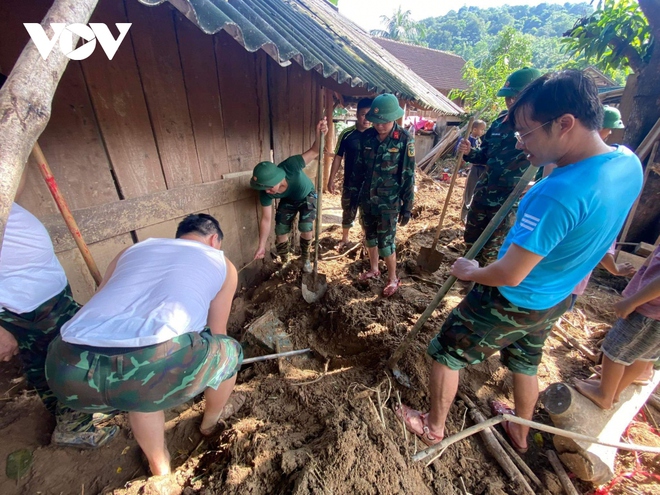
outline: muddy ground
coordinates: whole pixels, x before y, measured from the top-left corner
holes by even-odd
[[[336,244],[340,237],[339,196],[325,195],[320,271],[328,276],[329,290],[320,302],[310,306],[302,300],[299,268],[282,277],[268,278],[276,266],[271,262],[263,264],[262,282],[242,289],[235,299],[229,333],[240,339],[247,325],[270,309],[285,325],[295,348],[313,347],[315,354],[279,363],[271,361],[242,368],[235,391],[246,394],[246,403],[220,433],[205,441],[197,431],[203,403],[186,404],[167,412],[167,439],[176,472],[171,478],[147,480],[145,464],[123,414],[111,421],[122,426],[118,439],[96,451],[56,448],[48,444],[53,423],[33,392],[26,391],[17,361],[0,365],[0,472],[0,494],[153,494],[158,493],[289,494],[514,494],[520,492],[488,455],[478,435],[453,445],[428,468],[409,460],[409,456],[422,446],[409,437],[407,443],[392,410],[398,392],[404,402],[423,410],[428,407],[427,378],[430,363],[424,349],[450,309],[460,301],[460,294],[454,288],[425,326],[417,340],[400,364],[412,379],[413,389],[401,388],[387,375],[385,362],[417,320],[448,275],[449,266],[464,250],[459,212],[463,179],[459,180],[438,247],[446,261],[435,274],[421,274],[415,267],[420,246],[429,246],[448,186],[420,176],[412,222],[398,231],[399,274],[404,279],[399,293],[387,300],[380,296],[384,281],[359,284],[356,277],[367,265],[360,247],[337,259]],[[626,281],[597,272],[586,292],[566,319],[573,323],[563,328],[594,350],[615,316],[610,308]],[[496,356],[461,373],[461,386],[489,417],[488,400],[495,398],[512,402],[512,380]],[[588,376],[590,362],[577,351],[550,337],[539,373],[541,390],[552,383]],[[637,472],[616,482],[606,493],[660,493],[660,485],[644,472],[660,472],[658,456],[619,455],[618,467],[621,474]],[[537,435],[525,459],[553,495],[563,491],[543,452],[553,445],[549,435]],[[24,447],[34,452],[30,473],[17,481],[4,477],[6,455]],[[632,441],[660,446],[654,425],[660,422],[660,414],[653,409],[646,421],[639,416],[628,432]],[[449,434],[472,425],[462,400],[453,404],[448,422]],[[596,488],[589,483],[575,482],[581,493],[593,493]],[[546,413],[539,408],[534,420],[551,423]],[[351,241],[359,242],[359,228],[352,229]]]

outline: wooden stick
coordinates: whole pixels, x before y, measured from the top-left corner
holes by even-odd
[[[488,428],[480,432],[481,437],[488,451],[497,461],[510,479],[520,484],[524,492],[530,495],[536,494],[522,474],[509,457],[495,434],[496,430],[493,428]],[[459,392],[459,397],[464,400],[470,412],[472,419],[477,423],[483,423],[486,419],[473,402],[463,393]],[[536,486],[540,486],[540,482]]]
[[[39,166],[40,171],[59,210],[80,251],[85,262],[97,286],[101,283],[102,277],[98,268],[84,240],[68,205],[61,193],[51,170],[38,142],[36,142],[32,150],[32,154]]]
[[[647,404],[653,407],[659,412],[660,412],[660,399],[654,395],[652,393],[647,400]]]
[[[517,465],[530,479],[537,487],[542,488],[543,486],[540,480],[524,461],[522,459],[506,439],[501,435],[497,429],[492,428],[490,429],[498,441],[499,441],[503,448],[509,455]],[[479,418],[474,420],[480,423],[486,420],[486,419],[467,395],[459,391],[458,396],[473,410],[478,414]]]
[[[547,450],[546,454],[555,472],[559,478],[562,485],[567,495],[579,495],[579,494],[572,483],[561,463],[556,453],[551,450]]]
[[[350,253],[354,251],[359,248],[362,244],[363,243],[359,242],[352,247],[343,253],[333,256],[326,258],[321,258],[321,261],[328,261],[332,260],[339,259],[346,256]]]
[[[463,161],[463,153],[459,152],[454,170],[452,176],[438,224],[435,234],[433,243],[430,250],[434,251],[438,242],[446,212],[447,212],[448,206],[451,199],[451,195],[453,190],[458,173]],[[472,125],[474,121],[474,117],[471,117],[467,126],[464,139],[468,138]]]
[[[585,355],[589,359],[596,364],[598,362],[598,358],[597,354],[585,346],[573,337],[567,334],[557,321],[552,332],[553,334],[569,344],[571,346],[575,348]]]
[[[618,442],[608,442],[599,439],[549,426],[544,424],[524,419],[508,414],[504,414],[492,418],[482,423],[473,426],[457,434],[447,438],[436,444],[418,453],[412,457],[412,461],[421,461],[431,456],[436,452],[465,438],[504,421],[512,422],[557,435],[596,444],[617,448],[623,450],[644,452],[660,454],[660,448],[637,445]]]
[[[648,181],[648,176],[652,168],[658,147],[660,141],[656,141],[654,145],[646,167],[644,172],[642,190],[633,205],[629,213],[622,234],[621,232],[620,242],[625,242],[630,227],[633,221],[644,187]],[[621,251],[621,247],[617,247],[615,251],[615,260],[617,259],[620,251]],[[656,125],[660,124],[660,121]]]

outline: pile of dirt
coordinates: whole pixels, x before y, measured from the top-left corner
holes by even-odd
[[[0,383],[3,435],[0,456],[3,462],[9,452],[26,447],[35,452],[30,474],[18,482],[6,479],[0,482],[1,493],[111,493],[120,494],[183,493],[269,494],[273,493],[316,494],[369,493],[461,494],[511,494],[520,492],[487,453],[478,435],[453,445],[428,468],[412,462],[409,455],[425,447],[405,432],[392,411],[398,399],[424,411],[428,406],[428,377],[430,362],[425,353],[426,345],[462,296],[453,288],[399,364],[412,380],[411,390],[397,385],[386,372],[386,361],[415,323],[446,278],[451,264],[464,250],[460,220],[461,178],[456,189],[438,246],[446,261],[435,274],[422,274],[417,271],[416,259],[420,246],[430,246],[448,185],[420,175],[412,221],[397,232],[398,271],[404,283],[398,293],[388,300],[380,296],[385,280],[358,283],[358,274],[369,266],[360,245],[342,257],[335,249],[341,233],[338,225],[323,225],[320,271],[328,277],[328,293],[315,305],[302,301],[299,266],[283,277],[271,277],[273,262],[266,263],[263,282],[243,289],[235,298],[229,332],[239,339],[250,323],[270,310],[283,322],[295,348],[312,348],[315,354],[285,361],[256,363],[240,370],[236,392],[246,394],[246,403],[218,434],[203,440],[197,430],[204,402],[187,403],[167,413],[167,439],[176,473],[165,479],[146,479],[145,464],[122,414],[111,421],[122,426],[120,437],[102,450],[85,452],[48,446],[48,431],[52,427],[36,396],[11,388],[11,380],[21,375],[15,364],[0,368]],[[578,303],[578,310],[566,315],[565,330],[594,350],[613,319],[610,308],[617,293],[603,286],[598,276]],[[494,398],[512,402],[512,378],[496,357],[461,372],[461,386],[489,417],[487,401]],[[589,375],[589,361],[575,350],[550,337],[539,373],[541,389],[555,382]],[[562,493],[562,489],[543,452],[553,444],[550,435],[536,435],[525,458],[550,493]],[[471,425],[465,404],[458,399],[451,408],[447,426],[451,434]],[[324,218],[340,209],[338,194],[325,196]],[[645,479],[626,483],[640,493],[654,493],[655,487]],[[648,473],[657,470],[657,457],[645,456],[639,461]],[[550,423],[546,414],[539,410],[534,420]],[[360,243],[358,228],[352,229],[351,242]],[[579,486],[585,492],[594,488],[585,483]],[[625,493],[615,484],[610,493]]]

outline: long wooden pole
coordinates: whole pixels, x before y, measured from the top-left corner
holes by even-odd
[[[32,154],[38,164],[40,171],[59,210],[80,251],[85,262],[97,286],[101,283],[102,277],[98,268],[84,240],[68,205],[60,190],[42,150],[37,142],[33,146]]]
[[[487,226],[464,257],[467,259],[474,259],[484,245],[511,209],[513,205],[519,198],[531,179],[536,174],[538,167],[530,165],[521,178],[519,182],[501,207],[491,220]],[[388,361],[388,367],[394,371],[399,360],[410,346],[421,330],[424,324],[433,313],[441,301],[457,280],[457,278],[451,275],[439,290],[434,298],[421,315],[413,328],[404,339]]]
[[[1,245],[8,217],[25,164],[38,137],[45,128],[50,118],[52,100],[59,81],[70,59],[58,47],[54,48],[48,57],[44,61],[33,42],[29,41],[19,57],[0,92],[0,162],[2,169],[0,176],[0,245]],[[51,23],[63,23],[67,25],[78,23],[86,24],[95,8],[98,0],[55,0],[42,21],[42,25],[49,38],[53,37]]]
[[[438,224],[431,250],[435,250],[442,228],[444,219],[446,214],[458,173],[463,162],[463,153],[459,152],[454,170],[451,179],[449,187]],[[474,117],[471,117],[466,128],[464,139],[468,139],[474,121]]]

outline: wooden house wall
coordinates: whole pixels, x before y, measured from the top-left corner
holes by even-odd
[[[132,27],[111,62],[99,46],[91,57],[81,62],[71,61],[55,94],[50,122],[39,141],[62,192],[68,202],[102,274],[118,251],[148,237],[173,237],[178,220],[192,212],[207,212],[218,218],[225,234],[224,251],[238,267],[250,261],[258,240],[258,203],[256,193],[249,188],[249,174],[233,174],[251,170],[257,162],[274,158],[276,162],[309,148],[314,138],[312,130],[320,112],[320,78],[295,64],[282,68],[263,52],[249,53],[225,33],[207,36],[170,6],[147,7],[134,0],[101,0],[90,22],[106,22],[114,30],[114,22],[132,22]],[[34,163],[28,164],[28,184],[19,202],[40,218],[48,228],[77,299],[83,303],[93,294],[94,284]],[[29,38],[22,23],[41,21],[51,2],[45,1],[3,0],[0,10],[0,69],[7,74]],[[307,169],[313,177],[314,164]]]

